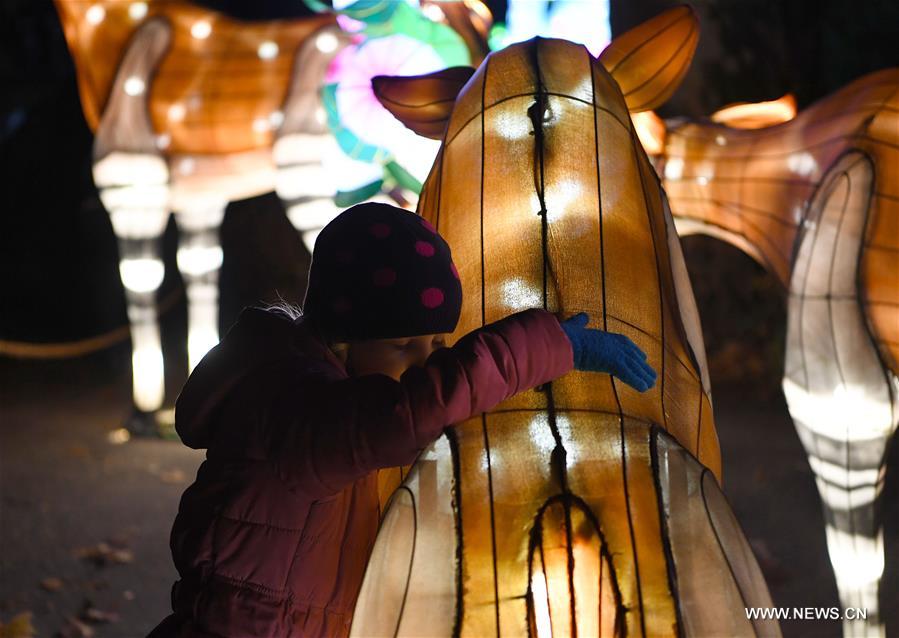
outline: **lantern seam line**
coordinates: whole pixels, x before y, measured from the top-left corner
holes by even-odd
[[[616,403],[621,441],[622,480],[627,517],[628,528],[634,562],[634,571],[638,594],[638,603],[640,610],[640,627],[645,637],[645,628],[643,620],[642,599],[640,592],[640,581],[637,557],[636,544],[627,481],[627,461],[625,439],[625,427],[623,409],[614,378],[610,376],[609,380]],[[593,109],[594,131],[594,142],[596,162],[597,196],[599,204],[599,223],[602,234],[602,184],[599,146],[598,107],[595,102],[596,98],[596,84],[595,69],[592,63],[592,57],[589,57],[591,80],[591,97]],[[602,264],[603,308],[603,319],[604,329],[608,326],[608,310],[605,294],[606,283],[605,279],[604,238],[601,233],[600,238],[600,245]],[[609,563],[617,583],[617,573],[610,556]],[[621,616],[621,622],[626,626],[626,610]],[[619,599],[619,607],[623,609],[623,600]]]
[[[413,533],[411,554],[409,560],[409,566],[402,600],[397,618],[395,630],[393,634],[395,638],[399,635],[399,630],[401,626],[406,603],[414,565],[418,523],[416,502],[415,495],[406,485],[402,485],[397,488],[397,492],[404,489],[409,495],[412,507]]]
[[[457,433],[451,426],[444,430],[450,450],[453,473],[453,502],[456,543],[455,551],[456,581],[455,617],[452,634],[453,638],[460,638],[464,612],[463,535],[460,456]]]
[[[733,567],[719,535],[717,527],[712,519],[709,503],[706,497],[705,482],[705,478],[707,474],[711,475],[711,472],[703,466],[703,470],[700,474],[699,483],[699,487],[707,520],[714,534],[716,542],[723,558],[728,567],[731,577],[733,583],[739,593],[741,599],[745,605],[747,601],[745,594],[740,586],[740,582],[735,573]],[[712,480],[717,484],[712,474]]]
[[[535,189],[540,205],[541,232],[543,305],[544,310],[548,310],[548,278],[549,274],[548,215],[545,199],[545,149],[544,126],[546,113],[549,108],[545,85],[540,64],[539,49],[542,38],[536,36],[529,47],[535,74],[536,84],[535,102],[527,109],[534,129],[534,171]],[[551,455],[551,464],[556,466],[560,488],[564,494],[570,494],[567,473],[566,451],[558,427],[552,381],[545,383],[548,423],[556,443]],[[574,584],[574,569],[573,542],[570,507],[566,499],[563,504],[565,523],[567,568],[571,623],[570,627],[572,637],[577,638],[576,598]]]
[[[762,160],[786,157],[840,142],[845,142],[858,136],[853,133],[846,133],[803,146],[785,151],[752,154],[753,160]],[[714,157],[715,162],[746,162],[749,154],[747,149],[735,149],[737,144],[743,145],[747,144],[751,146],[757,138],[748,136],[746,140],[734,137],[727,138],[727,146],[723,147]],[[709,158],[704,154],[694,154],[685,152],[677,155],[669,154],[668,159],[677,159],[699,161]],[[682,132],[678,131],[671,136],[681,138],[685,141],[696,141],[708,144],[711,137],[689,136]],[[736,131],[754,131],[766,129],[738,129],[728,128],[721,133]],[[665,181],[678,181],[667,177]],[[728,152],[732,149],[736,152]]]
[[[890,411],[892,423],[897,423],[896,409],[897,403],[896,391],[889,374],[890,367],[886,364],[892,357],[888,359],[886,354],[880,348],[870,319],[867,315],[863,315],[864,322],[869,339],[880,362],[890,401]],[[862,306],[872,305],[864,291],[862,276],[862,257],[863,251],[860,250],[857,257],[856,272],[856,287]],[[871,198],[877,194],[877,175],[876,166],[869,153],[862,149],[856,149],[867,161],[872,171],[872,177],[869,189]],[[869,199],[869,205],[866,215],[863,230],[861,235],[864,242],[868,236],[872,216]],[[884,100],[890,99],[899,92],[898,88]],[[877,302],[877,305],[884,305],[899,306],[899,304],[887,304],[883,302]],[[881,338],[880,340],[889,343],[895,343]],[[895,198],[899,202],[899,197]]]
[[[833,244],[828,281],[828,291],[833,289],[833,281],[835,257],[841,235],[840,233],[849,203],[851,199],[853,183],[849,172],[864,160],[863,156],[857,159],[848,166],[844,168],[833,182],[845,180],[847,184],[846,193],[842,206]],[[831,341],[841,382],[845,386],[845,377],[837,343],[833,313],[833,300],[827,300]],[[845,453],[845,466],[847,478],[852,468],[848,430],[849,426],[847,422],[846,426],[845,442],[847,443]],[[850,533],[853,539],[853,546],[857,553],[857,543],[854,518],[849,515],[848,520]],[[850,512],[852,508],[852,490],[846,494]],[[856,263],[857,268],[855,285],[858,289],[858,272],[859,262],[857,258]],[[867,212],[871,200],[869,192]],[[835,185],[830,194],[831,196],[837,185]],[[871,175],[872,183],[875,176]],[[822,209],[821,216],[825,213]],[[861,249],[857,257],[861,255]]]
[[[725,200],[717,198],[695,197],[679,195],[670,197],[669,199],[691,202],[708,202],[725,209],[738,209],[737,214],[746,214],[755,215],[769,220],[791,229],[795,229],[799,228],[799,224],[791,222],[778,216],[768,211],[748,206],[744,203]]]
[[[805,389],[808,390],[810,385],[809,369],[805,341],[805,312],[806,306],[805,299],[812,268],[812,260],[820,233],[820,220],[824,213],[822,201],[826,203],[827,199],[832,193],[834,184],[838,175],[828,176],[829,172],[839,163],[839,159],[829,166],[817,188],[812,194],[807,203],[803,221],[807,221],[811,215],[815,214],[815,225],[807,257],[801,266],[798,262],[807,231],[807,226],[802,226],[805,232],[797,233],[795,240],[794,256],[791,261],[790,284],[790,290],[793,290],[792,279],[796,268],[801,267],[802,285],[801,293],[797,295],[799,307],[798,328],[798,344],[801,355]],[[821,453],[819,437],[812,436],[814,456],[818,458],[825,458]],[[822,192],[822,188],[826,190],[819,201],[817,196]],[[818,205],[812,210],[818,199]]]
[[[493,581],[495,618],[496,622],[496,632],[497,638],[501,637],[499,614],[499,603],[496,535],[494,501],[492,470],[492,461],[490,451],[489,436],[487,430],[487,415],[483,412],[481,415],[483,440],[484,444],[485,457],[487,462],[487,481],[489,504],[491,536]]]

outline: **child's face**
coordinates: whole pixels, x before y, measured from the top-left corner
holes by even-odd
[[[380,373],[397,380],[410,366],[423,365],[432,352],[446,346],[446,334],[433,334],[428,335],[394,339],[383,339],[354,342],[346,344],[344,361],[350,374],[356,376]]]

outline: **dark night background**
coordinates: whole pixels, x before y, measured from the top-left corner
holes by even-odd
[[[73,68],[54,7],[50,0],[0,0],[0,313],[0,340],[54,344],[102,334],[126,324],[124,295],[118,274],[116,240],[91,178],[91,134],[81,112]],[[690,237],[683,241],[701,314],[712,371],[729,496],[763,567],[777,605],[828,606],[837,604],[835,585],[826,562],[821,517],[805,457],[790,424],[780,389],[785,321],[783,292],[773,278],[738,250],[706,238]],[[895,0],[698,0],[692,3],[701,18],[702,34],[693,66],[681,87],[660,115],[701,117],[730,102],[771,100],[792,91],[801,108],[868,72],[899,65],[899,3]],[[280,295],[295,302],[302,298],[309,256],[274,193],[230,204],[221,230],[225,258],[221,274],[221,328],[227,329],[242,306]],[[14,396],[91,412],[95,385],[105,406],[106,430],[129,411],[130,348],[127,341],[78,361],[15,361],[0,355],[0,420]],[[186,375],[185,331],[186,306],[175,264],[176,238],[172,221],[165,236],[166,278],[159,293],[170,405]],[[37,582],[52,570],[63,574],[65,568],[50,565],[40,573],[21,574],[14,559],[2,556],[0,622],[29,607],[47,628],[65,615],[62,603],[36,599]],[[898,589],[899,453],[895,440],[889,454],[894,466],[886,480],[887,566],[883,590],[890,593],[889,634],[899,636],[895,605]],[[29,443],[17,433],[3,439],[1,528],[29,534],[31,523],[16,520],[33,506],[28,487],[12,489],[7,466]],[[301,0],[208,0],[199,3],[247,20],[306,15]],[[661,0],[611,0],[612,34],[617,34],[678,3]],[[60,452],[86,462],[100,454],[94,446],[64,439],[69,419],[62,416],[34,426],[52,449],[54,437],[67,441]],[[158,527],[167,535],[171,512],[184,485],[166,479]],[[838,624],[784,623],[785,636],[839,635]],[[63,544],[70,530],[34,533],[46,543]],[[164,611],[166,592],[154,593],[147,616]],[[163,538],[146,538],[161,562],[168,560]],[[789,532],[807,518],[810,537],[789,538]],[[111,627],[98,630],[98,636],[138,635]],[[504,2],[488,2],[498,22],[504,17]],[[39,508],[54,507],[35,495]],[[184,455],[175,464],[196,462]],[[768,504],[777,495],[779,506]]]

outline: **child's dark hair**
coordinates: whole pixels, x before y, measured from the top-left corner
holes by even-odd
[[[266,311],[284,316],[292,321],[296,321],[303,316],[303,310],[297,305],[281,299],[279,301],[265,306],[263,307]]]

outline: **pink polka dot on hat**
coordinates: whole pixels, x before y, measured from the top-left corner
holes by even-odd
[[[430,287],[421,292],[421,304],[427,308],[435,308],[441,305],[444,300],[444,293],[440,288],[434,287]]]

